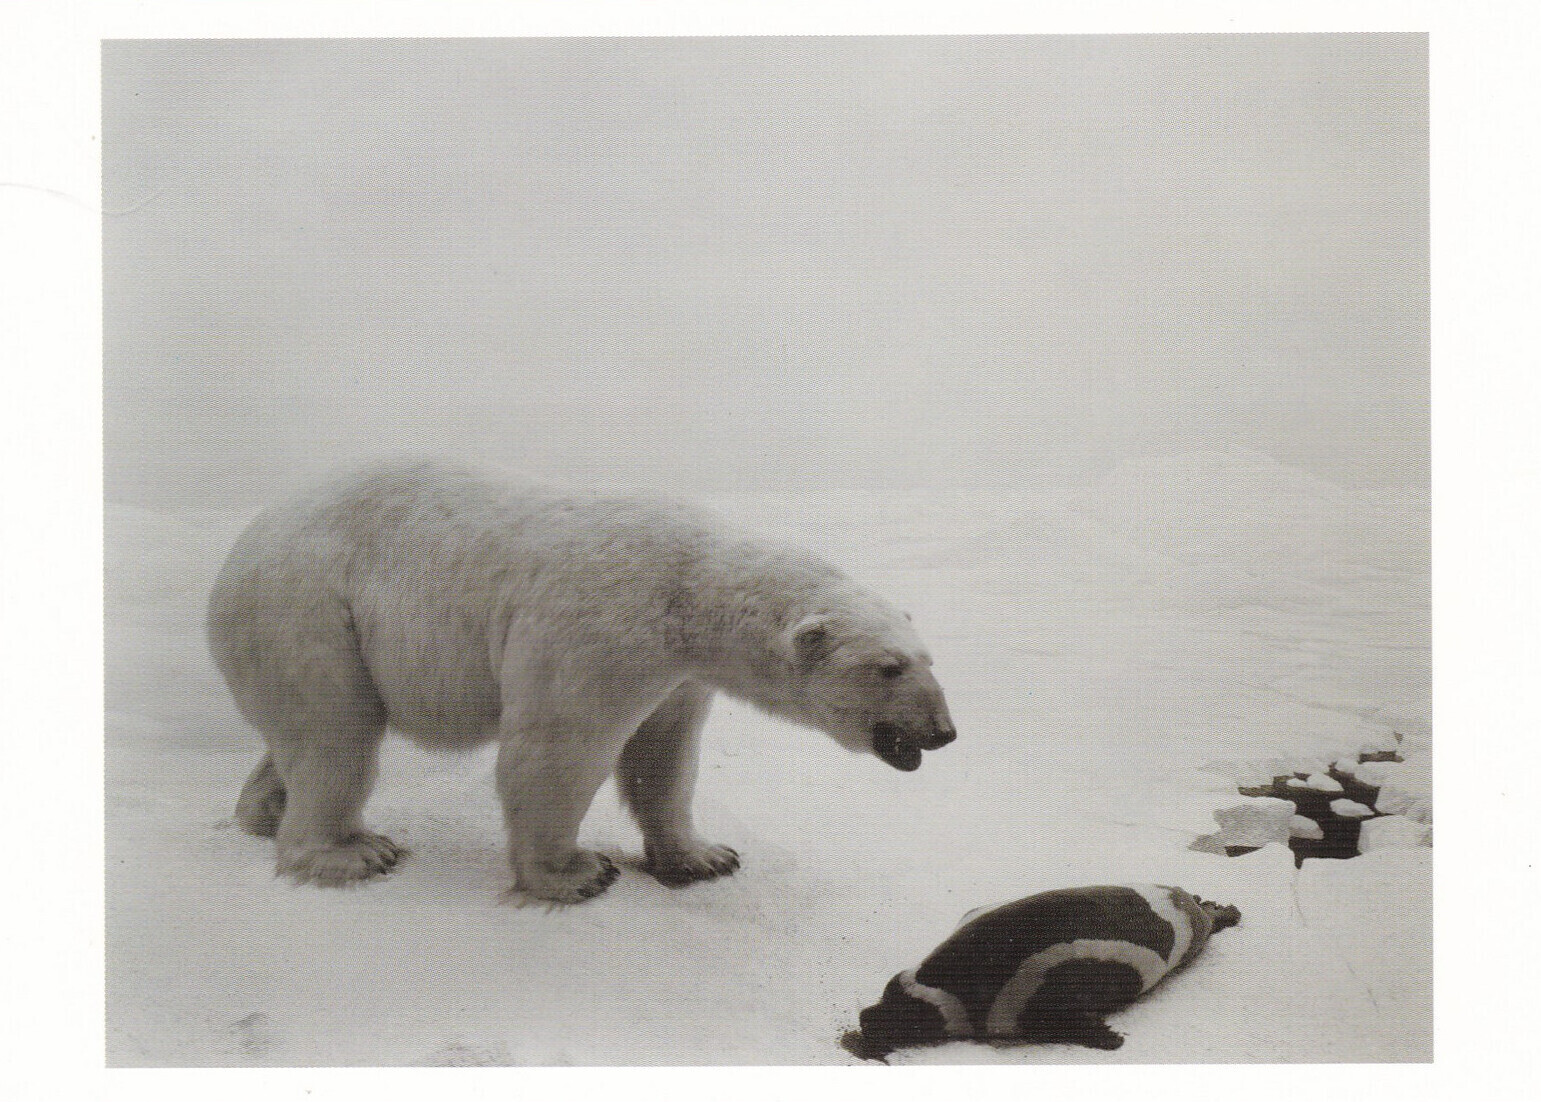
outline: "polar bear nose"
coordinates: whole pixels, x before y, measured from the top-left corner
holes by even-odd
[[[938,724],[930,737],[920,743],[924,750],[933,750],[938,749],[954,741],[957,736],[956,730],[950,725],[942,725]]]

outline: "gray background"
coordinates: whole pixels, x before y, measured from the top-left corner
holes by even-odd
[[[1352,488],[1420,490],[1428,479],[1428,242],[1426,37],[1373,35],[548,40],[109,42],[104,45],[105,415],[109,499],[265,496],[273,480],[391,450],[450,451],[582,481],[661,482],[687,490],[976,483],[1036,458],[1096,459],[1238,443]]]

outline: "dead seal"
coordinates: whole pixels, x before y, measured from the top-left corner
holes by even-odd
[[[1177,887],[1145,884],[1073,888],[1045,892],[994,908],[969,912],[956,931],[917,967],[892,977],[879,1002],[860,1012],[860,1032],[846,1035],[846,1047],[863,1058],[880,1059],[898,1048],[957,1039],[1070,1043],[1110,1050],[1121,1046],[1124,1038],[1105,1023],[1104,1015],[1126,1006],[1195,958],[1215,931],[1240,923],[1239,910],[1203,900]]]

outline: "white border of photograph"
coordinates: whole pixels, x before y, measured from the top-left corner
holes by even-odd
[[[794,1093],[898,1098],[1146,1098],[1318,1092],[1359,1099],[1523,1098],[1538,972],[1531,926],[1535,873],[1528,802],[1510,779],[1533,775],[1535,635],[1535,358],[1518,330],[1535,309],[1536,208],[1534,69],[1538,42],[1535,5],[1329,2],[1008,5],[1001,3],[335,3],[293,2],[15,4],[0,12],[0,178],[0,319],[6,347],[3,580],[6,687],[22,705],[9,711],[6,818],[10,880],[8,997],[0,1001],[4,1095],[15,1098],[280,1099],[536,1096],[612,1090],[630,1097],[781,1099]],[[1432,79],[1436,718],[1441,819],[1438,867],[1435,1065],[1265,1067],[797,1069],[489,1069],[103,1070],[102,1026],[100,300],[98,63],[100,39],[124,37],[408,37],[598,35],[1322,32],[1372,30],[1430,31]]]

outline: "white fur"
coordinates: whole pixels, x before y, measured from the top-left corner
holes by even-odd
[[[263,514],[240,538],[214,587],[208,617],[210,646],[241,711],[268,741],[269,753],[247,784],[236,812],[245,830],[276,835],[281,870],[300,879],[339,884],[383,872],[398,858],[396,846],[364,830],[358,815],[373,783],[377,747],[387,724],[423,745],[450,749],[499,741],[497,772],[517,889],[532,896],[572,903],[601,891],[616,875],[608,860],[575,847],[576,832],[596,790],[612,770],[644,834],[650,870],[671,884],[732,872],[737,855],[695,837],[690,814],[698,737],[714,690],[722,690],[794,722],[822,729],[852,750],[869,751],[875,724],[892,724],[916,744],[952,727],[928,657],[906,616],[814,556],[785,545],[732,532],[704,511],[667,499],[568,496],[424,463],[370,471]]]

